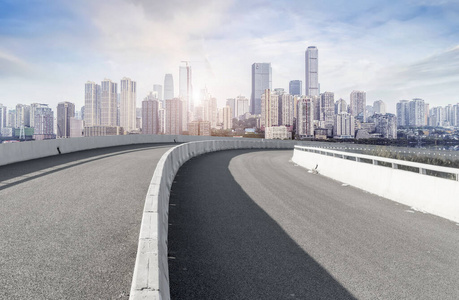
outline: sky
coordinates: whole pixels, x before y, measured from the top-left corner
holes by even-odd
[[[12,109],[16,104],[46,103],[55,108],[58,102],[66,101],[75,102],[78,111],[84,104],[84,85],[88,80],[100,83],[105,77],[119,83],[124,76],[137,81],[137,106],[141,108],[141,102],[153,88],[153,84],[163,84],[165,73],[173,73],[175,91],[178,95],[178,71],[182,61],[190,61],[193,73],[193,87],[195,96],[204,87],[223,105],[227,99],[241,95],[251,98],[251,64],[269,62],[272,66],[272,87],[288,89],[289,80],[300,80],[305,81],[305,51],[309,45],[319,49],[319,79],[321,91],[335,92],[335,100],[342,98],[348,102],[351,90],[363,90],[367,92],[367,105],[383,99],[389,112],[395,112],[395,103],[402,99],[423,98],[431,107],[459,103],[459,1],[455,0],[324,0],[320,1],[304,0],[220,0],[216,1],[200,0],[119,0],[103,1],[75,0],[71,1],[49,0],[0,0],[0,103]]]

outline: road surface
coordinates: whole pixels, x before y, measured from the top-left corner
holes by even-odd
[[[408,207],[312,173],[290,162],[292,151],[265,151],[233,150],[202,155],[187,162],[180,169],[171,190],[169,221],[169,268],[172,299],[459,299],[459,226],[453,222],[431,215],[418,212]]]
[[[0,167],[0,299],[128,299],[135,261],[142,214],[146,193],[158,160],[172,146],[165,144],[152,144],[115,147],[85,151],[18,163]]]

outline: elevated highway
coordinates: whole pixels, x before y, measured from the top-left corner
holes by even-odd
[[[90,150],[0,166],[0,299],[128,299],[136,256],[139,231],[146,192],[158,160],[173,145],[169,144],[143,144]]]
[[[192,159],[180,168],[171,190],[169,221],[169,262],[171,299],[442,299],[459,299],[459,259],[459,226],[453,222],[428,214],[415,211],[409,207],[365,192],[319,175],[311,173],[291,162],[292,151],[261,151],[234,150],[208,154]]]

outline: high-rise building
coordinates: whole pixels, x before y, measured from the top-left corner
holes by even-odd
[[[239,118],[243,115],[249,112],[249,100],[245,97],[241,95],[236,98],[236,117]]]
[[[355,134],[355,123],[354,116],[348,113],[343,112],[336,115],[335,116],[335,120],[333,130],[333,136],[337,138],[354,138]]]
[[[252,66],[252,90],[250,104],[250,108],[251,114],[261,114],[261,96],[265,91],[267,89],[272,90],[272,71],[270,63],[254,63]]]
[[[429,114],[429,121],[428,125],[434,127],[443,126],[444,124],[445,117],[444,116],[445,109],[442,107],[434,107],[430,109]]]
[[[85,103],[84,124],[88,127],[100,125],[100,116],[101,102],[100,104],[101,98],[100,85],[90,81],[85,84]]]
[[[0,104],[0,131],[3,128],[7,127],[7,107]]]
[[[229,106],[225,106],[223,109],[223,129],[226,130],[231,130],[232,128],[232,114],[233,116],[232,108]]]
[[[396,108],[397,122],[398,126],[409,126],[409,101],[407,100],[401,100],[396,104]]]
[[[302,81],[300,80],[293,80],[289,82],[289,94],[294,96],[298,96],[302,95]]]
[[[397,139],[397,117],[393,114],[375,114],[375,130],[378,134],[379,132],[383,138],[392,139]]]
[[[192,73],[191,66],[189,66],[188,62],[184,62],[187,64],[184,66],[179,66],[179,96],[182,101],[182,131],[187,131],[187,126],[190,119],[189,113],[194,111],[194,104],[192,96],[193,95],[192,88]]]
[[[70,137],[70,118],[74,117],[75,115],[75,107],[74,103],[68,102],[59,102],[57,108],[57,138],[66,138]]]
[[[154,84],[153,87],[153,92],[156,92],[157,96],[157,98],[159,101],[163,101],[164,100],[163,97],[163,92],[162,85],[158,84]]]
[[[320,92],[319,90],[318,71],[318,49],[314,46],[309,46],[305,53],[305,92],[306,96],[319,96]]]
[[[5,127],[9,127],[12,128],[16,127],[16,110],[8,110],[7,117],[7,126]]]
[[[416,98],[409,102],[409,125],[417,127],[424,126],[426,125],[425,120],[425,104],[424,100],[419,98]]]
[[[124,77],[121,81],[120,94],[120,126],[124,128],[124,132],[130,132],[136,130],[136,82],[128,78]]]
[[[215,129],[218,123],[218,113],[217,100],[215,97],[211,97],[209,100],[209,120],[211,123],[211,127]]]
[[[311,98],[302,98],[298,100],[297,107],[296,125],[297,135],[301,138],[310,137],[314,137],[314,118],[313,120],[314,112],[314,106],[313,102]]]
[[[226,106],[227,106],[231,107],[232,113],[233,113],[232,118],[235,118],[236,116],[236,99],[234,98],[228,98],[226,101]]]
[[[332,92],[325,92],[320,95],[320,121],[322,121],[325,127],[329,126],[333,126],[334,122],[335,108],[334,97],[334,93]]]
[[[164,108],[162,108],[158,110],[159,128],[159,134],[165,134],[166,130],[166,109]]]
[[[105,79],[101,82],[100,91],[101,95],[100,100],[100,126],[117,126],[117,94],[118,96],[117,87],[117,83],[113,82],[109,79]],[[135,102],[135,95],[134,100]]]
[[[29,105],[17,104],[16,107],[16,123],[14,127],[19,128],[22,126],[26,127],[30,127],[30,107]]]
[[[381,114],[386,114],[386,107],[385,103],[381,100],[376,100],[378,101],[374,101],[373,105],[373,109],[374,113]]]
[[[320,96],[305,96],[308,98],[312,100],[313,108],[313,119],[317,121],[321,120],[320,119]]]
[[[335,114],[338,114],[342,112],[348,112],[347,104],[345,100],[341,98],[335,102]]]
[[[261,96],[261,111],[260,126],[263,128],[280,125],[279,122],[279,95],[276,93],[272,93],[270,89],[266,89],[264,93]]]
[[[51,108],[46,104],[40,104],[34,106],[34,113],[33,117],[34,121],[34,139],[37,140],[51,139],[55,138],[54,131],[54,114]]]
[[[174,99],[174,87],[173,78],[172,74],[165,74],[164,85],[164,100]]]
[[[280,120],[279,124],[282,125],[289,126],[293,126],[294,120],[294,96],[289,94],[282,94],[279,99],[280,103],[280,113],[279,111]]]
[[[70,118],[70,137],[72,138],[79,137],[83,137],[84,135],[84,124],[83,120],[78,119],[74,117],[72,118]]]
[[[159,117],[158,113],[159,109],[159,101],[155,99],[153,100],[146,98],[142,103],[142,134],[158,134],[160,130]]]
[[[183,112],[182,105],[182,101],[177,98],[172,99],[166,99],[166,126],[165,130],[167,135],[182,135],[182,110]]]
[[[362,122],[366,122],[366,92],[364,91],[355,91],[355,90],[351,92],[350,97],[350,114],[354,117],[358,119]]]

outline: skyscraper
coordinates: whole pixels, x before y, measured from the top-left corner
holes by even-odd
[[[112,82],[110,79],[104,79],[101,83],[100,90],[101,94],[100,101],[100,126],[117,126],[117,83]]]
[[[174,87],[173,78],[172,74],[165,74],[164,85],[164,100],[174,99]]]
[[[70,137],[70,118],[74,117],[75,115],[75,106],[73,103],[69,102],[59,102],[57,108],[57,137],[60,138],[66,138]]]
[[[385,103],[381,100],[376,100],[378,101],[374,101],[373,106],[374,113],[382,114],[386,114],[386,108]]]
[[[159,107],[159,101],[155,99],[150,99],[147,97],[142,103],[142,134],[158,134],[160,129],[159,118],[159,113],[158,115]]]
[[[84,122],[86,127],[90,127],[100,125],[100,85],[90,81],[85,84],[85,103]]]
[[[34,140],[41,140],[54,138],[54,114],[51,108],[49,108],[47,104],[39,104],[34,107],[34,113],[33,117],[34,121]]]
[[[426,125],[425,120],[425,103],[423,99],[416,98],[409,102],[409,125],[418,127]]]
[[[15,127],[18,128],[22,127],[20,126],[30,127],[30,107],[29,105],[17,104],[16,107],[16,123]]]
[[[7,107],[0,104],[0,130],[5,127],[7,126]]]
[[[226,106],[227,106],[231,107],[233,115],[232,114],[232,118],[236,117],[236,99],[234,98],[228,98],[226,101]]]
[[[136,129],[136,82],[128,78],[124,77],[121,81],[120,96],[120,126],[124,128],[124,132],[128,132],[132,131]]]
[[[261,95],[261,115],[260,124],[263,128],[274,126],[279,126],[279,95],[276,93],[272,93],[270,89],[266,89],[264,94]]]
[[[334,122],[335,109],[334,104],[334,93],[332,92],[325,92],[320,95],[320,121],[324,122],[323,123],[323,126],[327,127],[328,126],[333,126]]]
[[[294,96],[298,96],[302,95],[302,81],[300,80],[293,80],[289,82],[289,94]]]
[[[178,135],[182,134],[182,119],[183,121],[182,114],[183,111],[182,106],[182,101],[177,98],[172,99],[166,99],[166,126],[165,130],[167,135]]]
[[[267,89],[272,90],[272,71],[270,63],[254,63],[252,66],[252,91],[250,103],[250,108],[251,114],[261,114],[261,96],[265,91]]]
[[[409,126],[409,101],[407,100],[400,100],[396,105],[397,125],[400,126]]]
[[[319,96],[318,68],[318,49],[314,46],[309,46],[305,53],[305,94],[308,96]]]
[[[239,118],[243,115],[249,112],[249,101],[246,97],[242,96],[238,96],[236,99],[236,117]]]
[[[355,135],[355,123],[354,118],[351,114],[343,112],[336,115],[335,114],[335,118],[333,130],[333,135],[334,137],[343,138],[353,138]]]
[[[223,128],[224,130],[228,130],[232,129],[232,114],[233,116],[232,108],[229,106],[227,106],[223,108]]]
[[[314,122],[313,118],[314,114],[314,107],[312,99],[303,98],[298,100],[297,106],[297,111],[296,126],[297,134],[300,138],[309,137],[314,137]]]
[[[162,85],[158,84],[154,84],[153,87],[153,91],[156,92],[157,96],[157,99],[160,101],[164,100],[163,98],[163,94]]]
[[[342,112],[348,112],[347,104],[345,100],[341,98],[335,102],[335,114],[338,114]]]
[[[366,92],[362,91],[355,91],[355,90],[351,92],[350,97],[350,113],[353,117],[358,118],[360,118],[361,123],[362,122],[366,122]]]
[[[194,105],[192,95],[192,77],[191,66],[188,65],[188,62],[184,62],[187,64],[184,66],[179,66],[179,96],[182,101],[182,130],[186,132],[189,119],[188,114],[194,111]]]
[[[292,126],[293,125],[294,117],[294,96],[289,94],[283,94],[279,96],[280,106],[280,110],[279,114],[280,120],[280,125]]]

